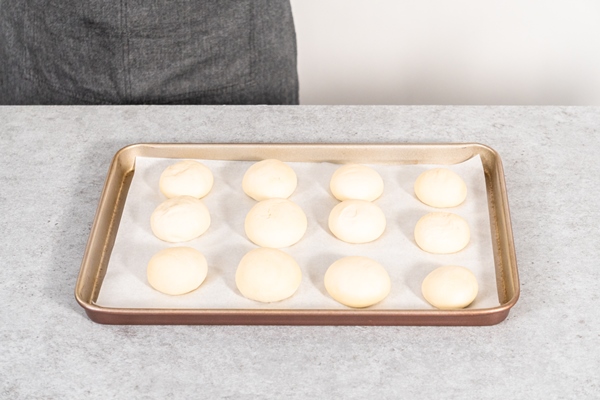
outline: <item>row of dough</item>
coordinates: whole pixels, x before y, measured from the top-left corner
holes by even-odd
[[[257,248],[249,252],[241,259],[235,274],[236,285],[240,293],[248,299],[267,303],[280,301],[292,297],[301,284],[302,274],[300,267],[292,257],[281,250],[268,248]],[[350,307],[361,308],[375,304],[387,297],[391,289],[391,280],[386,270],[382,265],[367,257],[352,256],[342,258],[331,264],[324,276],[324,285],[330,296],[340,303]],[[163,250],[154,255],[148,264],[147,275],[150,285],[160,292],[171,295],[181,295],[198,289],[205,279],[208,271],[208,265],[206,259],[202,253],[190,247],[171,247]],[[458,266],[443,266],[433,271],[424,278],[422,285],[422,295],[432,305],[440,309],[459,309],[468,306],[476,297],[478,290],[477,280],[471,271],[466,268]]]
[[[274,198],[289,198],[297,188],[297,175],[288,164],[276,159],[266,159],[253,164],[245,173],[242,183],[242,189],[248,196],[258,201]],[[414,190],[417,198],[427,205],[438,208],[446,208],[458,206],[465,200],[467,193],[466,184],[459,175],[446,168],[436,168],[424,172],[415,180]],[[346,164],[336,170],[330,180],[330,190],[334,197],[341,201],[348,200],[357,200],[372,201],[380,197],[384,190],[384,182],[378,172],[368,166],[357,164]],[[168,198],[185,195],[200,198],[206,196],[212,188],[215,179],[210,169],[201,163],[193,160],[184,160],[170,166],[161,174],[159,185],[161,192]]]
[[[277,248],[289,247],[302,239],[308,227],[308,220],[301,207],[286,199],[267,199],[259,202],[251,208],[245,219],[245,231],[249,240],[262,247]],[[151,215],[151,229],[155,236],[164,241],[175,243],[188,241],[200,236],[208,229],[211,223],[210,212],[201,200],[188,196],[179,196],[167,200],[160,204]],[[328,221],[330,231],[340,240],[350,243],[366,243],[378,239],[386,229],[386,218],[382,210],[375,204],[361,200],[346,200],[335,206],[330,213]],[[431,212],[419,219],[414,230],[415,241],[422,250],[437,254],[446,254],[458,252],[468,244],[470,239],[470,229],[468,223],[457,214],[444,212]]]

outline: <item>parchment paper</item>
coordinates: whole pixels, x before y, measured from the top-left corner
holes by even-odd
[[[199,160],[211,169],[215,177],[214,189],[203,199],[211,214],[212,224],[204,235],[187,243],[172,244],[161,241],[152,234],[149,221],[152,211],[166,198],[159,190],[159,178],[164,168],[180,160],[138,157],[115,243],[96,304],[106,307],[131,308],[278,309],[348,309],[328,296],[322,281],[326,270],[336,259],[352,255],[367,256],[381,263],[387,270],[392,281],[392,288],[388,297],[371,309],[433,309],[421,295],[421,284],[426,275],[437,267],[450,264],[465,266],[474,272],[479,284],[479,294],[470,308],[485,308],[498,306],[491,233],[482,160],[477,156],[463,163],[444,167],[454,170],[465,180],[468,188],[467,200],[458,207],[442,210],[423,205],[414,194],[413,185],[419,174],[436,165],[369,165],[381,174],[385,184],[384,196],[375,201],[387,217],[387,229],[379,240],[366,244],[347,244],[335,238],[327,227],[328,214],[338,202],[329,192],[329,178],[340,165],[331,163],[288,163],[298,175],[298,187],[290,199],[302,207],[308,217],[308,229],[301,242],[282,250],[293,256],[303,270],[302,284],[294,296],[281,302],[266,304],[244,298],[235,287],[235,271],[240,260],[246,252],[257,247],[245,237],[244,220],[247,213],[256,202],[244,194],[241,188],[243,174],[254,162]],[[196,291],[180,296],[169,296],[152,289],[146,278],[147,263],[156,252],[171,246],[190,246],[202,252],[208,260],[209,270],[206,280]],[[420,217],[431,211],[447,211],[456,213],[466,219],[471,228],[471,243],[459,253],[448,255],[435,255],[424,252],[415,244],[412,231]]]

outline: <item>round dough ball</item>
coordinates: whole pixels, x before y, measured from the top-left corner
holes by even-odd
[[[383,180],[377,171],[369,167],[358,164],[348,164],[337,169],[332,176],[330,183],[330,189],[334,197],[341,201],[352,199],[372,201],[378,198],[382,195],[384,188]]]
[[[154,211],[151,216],[151,228],[155,236],[160,239],[167,242],[183,242],[191,240],[203,234],[209,228],[211,221],[210,215],[208,209],[199,199],[189,196],[179,196],[167,200],[160,204]]]
[[[277,248],[288,247],[298,242],[304,235],[307,229],[307,217],[301,208],[290,200],[284,199],[269,199],[258,202],[248,213],[245,220],[245,231],[248,238],[254,243],[262,247]]]
[[[193,160],[185,160],[167,167],[160,176],[159,184],[160,190],[167,198],[186,195],[198,198],[202,198],[208,194],[212,187],[214,182],[214,178],[210,169],[201,163]]]
[[[387,272],[383,266],[370,258],[358,256],[350,256],[338,260],[331,265],[326,272],[324,279],[325,288],[330,295],[337,301],[345,305],[358,308],[367,307],[383,300],[389,294],[391,286],[391,281]]]
[[[417,197],[420,201],[430,206],[438,208],[445,208],[457,206],[464,202],[467,194],[467,188],[463,179],[457,174],[449,169],[441,168],[436,168],[422,173],[417,179],[414,186],[414,190]]]
[[[426,276],[422,284],[422,294],[429,303],[435,307],[442,310],[459,309],[466,307],[473,302],[477,295],[478,291],[478,284],[475,276],[469,269],[459,266],[444,266],[436,269]]]
[[[153,288],[163,293],[170,295],[179,295],[191,292],[199,287],[206,278],[208,268],[206,259],[202,253],[190,247],[176,247],[165,249],[155,254],[148,263],[147,272],[148,281]]]
[[[293,295],[300,285],[302,277],[300,267],[292,257],[281,250],[268,248],[257,248],[249,252],[243,257],[238,266],[235,277],[237,287],[244,297],[249,299],[267,303],[279,301],[287,298]]]
[[[437,212],[427,214],[420,219],[415,226],[414,235],[416,243],[421,249],[430,253],[439,254],[448,254],[457,252],[466,247],[470,240],[470,231],[468,223],[461,217],[453,213]]]
[[[386,219],[384,214],[378,206],[368,201],[362,200],[345,200],[334,207],[330,213],[328,222],[330,230],[336,237],[345,242],[358,244],[370,242],[379,238],[384,232],[386,225]]]
[[[297,184],[297,177],[293,169],[288,165],[281,161],[274,159],[268,159],[256,163],[251,166],[244,175],[242,183],[243,191],[249,196],[255,200],[259,201],[274,198],[288,198],[295,191]]]

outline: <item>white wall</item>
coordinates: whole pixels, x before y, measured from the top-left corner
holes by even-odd
[[[292,0],[298,41],[298,55],[301,104],[549,104],[600,105],[600,1],[593,0],[547,1],[515,0]]]

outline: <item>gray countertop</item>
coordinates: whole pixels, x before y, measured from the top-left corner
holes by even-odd
[[[137,107],[0,107],[0,258],[0,399],[220,398],[249,399],[314,398],[578,398],[597,398],[600,392],[600,240],[600,158],[600,107],[347,107],[225,107],[141,106]],[[119,148],[138,142],[481,142],[497,150],[503,159],[521,282],[521,298],[502,324],[484,327],[105,326],[90,321],[74,299],[74,285],[110,160]]]

